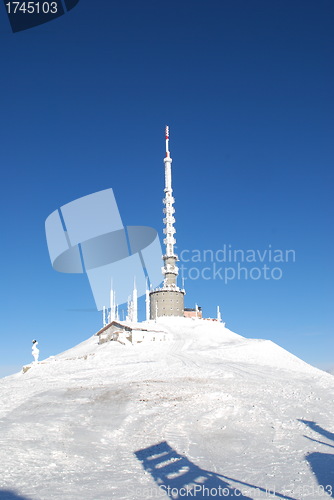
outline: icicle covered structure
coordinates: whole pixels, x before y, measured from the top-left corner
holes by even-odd
[[[165,253],[163,256],[164,265],[162,271],[164,278],[163,286],[150,292],[150,319],[155,319],[162,316],[184,316],[184,299],[185,291],[179,288],[177,284],[178,268],[176,264],[178,258],[174,251],[174,246],[176,242],[174,235],[176,231],[174,227],[175,219],[174,215],[175,211],[172,184],[172,173],[171,169],[172,161],[169,149],[169,127],[167,126],[165,130],[166,148],[166,157],[164,158],[165,176],[165,188],[164,190],[165,196],[163,200],[164,207],[163,212],[165,216],[163,220],[165,226],[164,231],[165,236],[164,240],[165,248]]]

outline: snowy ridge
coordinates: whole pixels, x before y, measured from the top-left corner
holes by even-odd
[[[334,395],[334,377],[310,366],[270,341],[247,339],[214,322],[181,318],[171,318],[149,323],[153,330],[162,329],[168,333],[168,341],[124,346],[115,341],[99,345],[96,335],[67,351],[33,366],[29,371],[0,380],[1,409],[0,414],[0,499],[2,489],[16,491],[23,499],[96,500],[108,499],[173,498],[167,491],[168,487],[181,488],[193,484],[227,488],[228,498],[236,497],[235,490],[242,491],[240,498],[265,498],[265,488],[275,489],[279,498],[310,499],[331,498],[319,496],[319,484],[332,485],[334,431],[332,402]],[[312,496],[305,496],[302,488],[306,485],[314,492]]]
[[[284,370],[303,371],[312,374],[324,375],[322,371],[308,364],[271,341],[260,339],[247,339],[229,330],[219,323],[215,322],[182,318],[160,318],[159,322],[152,321],[139,324],[152,332],[159,330],[166,331],[169,335],[169,345],[160,344],[161,352],[166,352],[178,350],[184,353],[187,352],[187,356],[202,356],[205,351],[222,360],[270,366]],[[83,357],[102,354],[105,346],[98,346],[95,335],[76,346],[52,358],[47,359],[46,362],[63,359],[79,359]],[[144,351],[148,348],[156,350],[158,345],[149,346],[145,344]],[[120,348],[114,343],[109,343],[109,349]],[[141,352],[141,346],[131,346]]]

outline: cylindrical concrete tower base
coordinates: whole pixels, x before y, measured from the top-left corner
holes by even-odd
[[[184,313],[184,292],[179,290],[158,290],[150,292],[150,319],[156,319],[157,317],[168,316],[179,316],[183,317]]]

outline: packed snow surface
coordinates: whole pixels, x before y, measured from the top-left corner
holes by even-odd
[[[168,332],[167,341],[124,345],[113,341],[99,345],[96,336],[61,354],[32,366],[29,370],[0,380],[1,407],[0,412],[0,499],[79,500],[174,498],[238,498],[245,499],[278,498],[315,500],[334,497],[334,426],[333,411],[334,377],[307,364],[270,341],[247,339],[232,332],[215,322],[182,318],[172,318],[144,325],[152,329],[160,328]]]

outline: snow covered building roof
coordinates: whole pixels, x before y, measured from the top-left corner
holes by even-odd
[[[166,332],[163,330],[158,330],[144,327],[139,324],[135,324],[131,325],[117,321],[113,321],[94,334],[99,337],[99,344],[114,340],[119,341],[124,344],[129,342],[134,343],[141,342],[145,340],[153,340],[153,341],[166,339]]]

